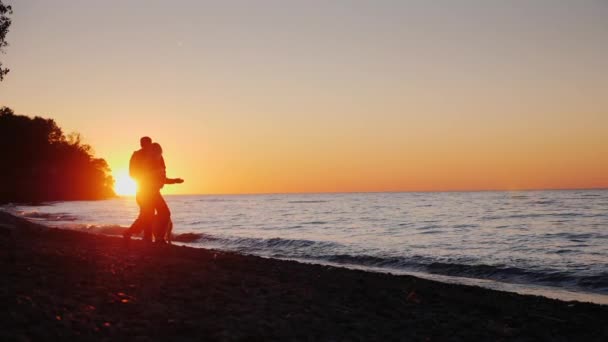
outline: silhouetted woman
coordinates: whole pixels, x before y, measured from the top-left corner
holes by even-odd
[[[167,178],[164,161],[162,155],[162,147],[157,143],[153,143],[151,147],[148,162],[149,172],[152,182],[152,191],[150,199],[154,207],[156,214],[153,233],[154,233],[155,242],[160,243],[166,243],[165,237],[165,233],[170,223],[171,218],[170,217],[171,214],[167,204],[160,192],[165,184],[178,184],[183,183],[183,180],[179,178]]]

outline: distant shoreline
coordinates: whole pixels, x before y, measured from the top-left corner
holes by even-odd
[[[23,338],[41,339],[62,338],[133,338],[138,336],[155,340],[198,338],[213,339],[234,339],[253,338],[270,340],[295,339],[386,339],[443,340],[457,337],[480,340],[532,338],[536,340],[605,340],[608,336],[608,306],[562,301],[483,289],[478,287],[439,283],[410,276],[398,276],[263,258],[189,247],[149,246],[134,240],[127,247],[123,239],[46,227],[0,212],[0,241],[4,273],[1,288],[6,306],[0,315],[0,336],[9,340]]]

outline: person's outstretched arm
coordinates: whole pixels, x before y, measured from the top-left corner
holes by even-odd
[[[180,184],[184,182],[184,180],[180,178],[165,178],[165,184]]]
[[[162,175],[165,179],[164,184],[180,184],[184,182],[184,180],[180,178],[167,178],[166,175],[166,165],[163,157],[161,155],[160,159],[160,163]]]

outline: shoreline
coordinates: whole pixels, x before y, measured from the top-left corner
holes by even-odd
[[[485,279],[429,273],[421,271],[413,271],[398,269],[392,269],[378,268],[353,264],[344,264],[303,259],[293,258],[276,258],[282,260],[288,260],[306,264],[328,266],[356,270],[360,270],[365,272],[378,273],[400,276],[404,275],[449,284],[480,287],[486,289],[523,295],[531,295],[567,302],[574,301],[608,306],[608,295],[598,293],[586,292],[577,292],[567,289],[543,285],[504,282],[490,279]]]
[[[605,340],[608,336],[608,306],[588,303],[568,302],[456,284],[448,284],[407,275],[394,275],[275,259],[183,246],[151,246],[134,239],[128,245],[120,238],[43,226],[0,211],[0,238],[3,268],[6,272],[2,278],[1,297],[7,305],[0,319],[2,340],[15,340],[65,338],[90,339],[126,339],[131,338],[193,340],[202,338],[213,340],[263,339],[278,340],[290,339],[301,340],[403,339],[424,340],[472,339],[479,340]]]

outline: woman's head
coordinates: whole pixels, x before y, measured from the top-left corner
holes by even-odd
[[[151,151],[153,155],[158,155],[158,156],[162,155],[162,148],[160,144],[156,143],[152,143],[151,147]]]

